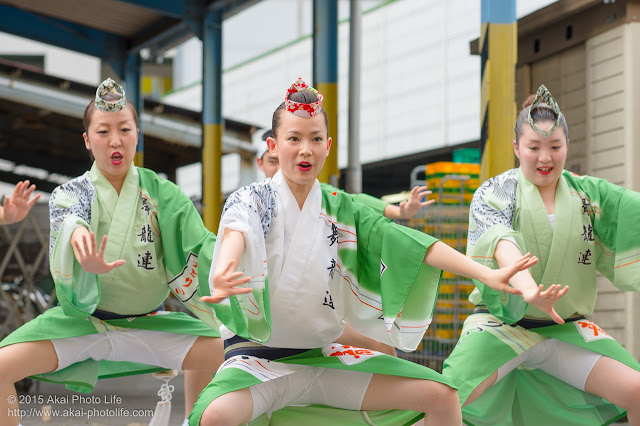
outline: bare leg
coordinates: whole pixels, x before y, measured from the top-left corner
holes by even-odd
[[[439,382],[378,374],[374,374],[364,397],[361,408],[363,410],[403,409],[427,413],[425,425],[430,426],[436,425],[441,426],[462,426],[462,415],[456,390]]]
[[[640,425],[640,372],[633,369],[618,361],[608,357],[602,356],[596,363],[590,373],[585,383],[585,390],[588,392],[604,398],[618,406],[627,410],[627,417],[631,426],[636,426]]]
[[[213,375],[224,361],[224,351],[223,340],[219,338],[205,337],[200,336],[196,341],[188,353],[183,362],[182,369],[185,370],[185,417],[188,417],[200,393],[211,380]]]
[[[213,377],[213,373],[210,371],[188,370],[184,372],[185,392],[185,418],[188,418],[191,411],[201,391],[209,384]]]
[[[337,343],[369,349],[373,350],[394,356],[397,356],[395,348],[389,345],[377,341],[361,334],[356,331],[351,327],[347,325],[344,330],[342,335],[336,340]]]
[[[31,375],[54,371],[58,364],[58,358],[53,345],[51,341],[21,342],[0,349],[0,424],[14,426],[18,425],[20,420],[16,412],[18,405],[14,383]]]
[[[253,398],[249,389],[245,388],[240,390],[228,393],[221,396],[212,401],[203,413],[200,422],[200,426],[234,426],[250,422],[253,412]]]
[[[199,336],[182,363],[182,370],[203,370],[212,372],[216,372],[219,367],[224,361],[224,353],[223,340],[219,338]]]
[[[497,377],[497,370],[475,388],[464,403],[463,406],[465,406],[471,403],[477,399],[484,391],[495,384]]]

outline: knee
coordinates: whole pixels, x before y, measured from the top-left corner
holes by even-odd
[[[622,394],[622,398],[617,404],[622,408],[628,411],[640,412],[640,378],[629,383],[628,383],[625,390]]]
[[[447,385],[441,384],[439,392],[438,399],[442,405],[449,408],[454,407],[459,409],[460,403],[458,395],[457,390]]]
[[[460,403],[457,390],[445,384],[437,382],[431,382],[428,391],[424,393],[425,399],[424,403],[426,407],[425,411],[426,413],[460,411]]]
[[[14,360],[5,360],[3,356],[2,349],[0,349],[0,383],[5,384],[13,384],[27,377],[27,375],[21,373],[22,370],[18,368],[15,368],[16,364]]]
[[[0,362],[0,384],[5,385],[12,385],[24,379],[29,376],[12,370],[11,368],[7,368],[7,366],[2,365],[2,362]]]
[[[212,402],[205,410],[202,415],[200,421],[199,426],[228,426],[235,425],[232,414],[231,410],[226,409],[218,404]]]

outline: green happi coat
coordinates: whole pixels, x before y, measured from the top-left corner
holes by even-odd
[[[20,342],[57,339],[92,334],[122,328],[131,328],[166,331],[196,335],[218,337],[218,323],[208,305],[199,301],[198,290],[200,281],[206,289],[216,235],[206,229],[194,205],[178,187],[147,169],[130,167],[119,196],[94,163],[90,171],[56,188],[50,198],[51,233],[50,238],[50,267],[60,305],[49,310],[7,336],[0,344],[4,346]],[[125,362],[97,361],[89,359],[56,372],[33,376],[40,380],[63,383],[77,391],[91,392],[98,379],[165,370],[156,366]],[[105,258],[108,263],[123,258],[127,262],[106,274],[97,275],[84,271],[75,258],[70,241],[72,233],[80,225],[95,233],[98,243],[107,235]],[[158,311],[147,315],[163,303],[171,290],[199,319],[183,313]],[[103,321],[91,315],[97,310],[133,317]]]
[[[428,235],[392,223],[369,208],[353,201],[347,193],[323,191],[316,181],[301,211],[282,175],[278,175],[235,192],[227,201],[221,220],[219,240],[223,239],[225,230],[232,229],[243,232],[246,248],[240,268],[253,279],[248,284],[255,290],[248,295],[235,296],[215,306],[217,317],[224,323],[220,333],[226,339],[237,336],[272,347],[309,349],[299,354],[271,361],[252,356],[238,355],[227,360],[211,383],[200,396],[190,417],[190,425],[197,425],[206,407],[218,396],[311,366],[396,375],[433,380],[449,384],[441,375],[425,367],[373,351],[334,344],[348,322],[356,331],[382,342],[407,350],[415,350],[430,323],[438,291],[441,271],[422,263],[427,250],[436,240]],[[423,413],[392,411],[367,413],[316,406],[302,408],[287,407],[271,414],[271,424],[367,424],[367,417],[376,424],[413,424]],[[254,420],[253,424],[269,424],[266,414]],[[269,373],[261,366],[269,361]]]
[[[640,290],[640,225],[635,216],[640,210],[640,194],[609,183],[603,179],[577,175],[564,171],[558,182],[555,205],[555,225],[553,230],[537,187],[525,178],[518,168],[488,180],[476,192],[471,206],[467,256],[492,268],[498,268],[493,255],[499,241],[504,239],[515,243],[522,253],[530,252],[540,259],[530,270],[536,283],[547,286],[553,284],[569,285],[571,290],[553,306],[559,315],[566,319],[576,314],[589,315],[593,313],[597,292],[596,271],[602,272],[619,290],[634,291]],[[550,320],[549,316],[533,306],[527,305],[522,297],[498,292],[476,281],[476,289],[469,298],[475,305],[485,305],[490,312],[471,315],[465,322],[459,343],[445,363],[443,374],[453,380],[459,388],[459,396],[462,404],[481,382],[509,360],[547,338],[556,338],[618,360],[640,372],[640,365],[623,347],[592,321],[582,320],[532,329],[508,325],[525,318]],[[625,414],[621,409],[600,398],[577,389],[540,370],[519,368],[513,371],[462,410],[466,424],[481,425],[606,425]]]

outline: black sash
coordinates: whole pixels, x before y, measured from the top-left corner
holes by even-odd
[[[532,329],[544,327],[558,324],[553,320],[528,318],[524,318],[513,324],[508,325],[514,326],[518,325],[526,329]],[[474,314],[481,313],[490,313],[490,312],[485,305],[479,305],[474,308]],[[575,314],[570,317],[563,320],[566,322],[572,322],[586,319],[581,315]]]
[[[123,315],[97,309],[96,308],[95,312],[91,315],[101,320],[108,320],[123,319],[143,316],[147,314],[164,310],[164,304],[161,304],[159,307],[150,312],[143,314],[133,314]]]
[[[238,355],[244,355],[253,356],[273,361],[282,358],[296,355],[311,350],[309,349],[302,349],[280,348],[266,346],[243,338],[236,335],[229,339],[225,339],[224,342],[225,360]]]

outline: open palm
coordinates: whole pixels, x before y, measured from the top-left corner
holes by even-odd
[[[97,247],[95,235],[93,232],[88,233],[86,230],[77,236],[75,232],[72,240],[72,244],[77,260],[85,271],[96,274],[104,274],[109,272],[113,269],[124,264],[126,260],[117,260],[113,262],[107,262],[104,258],[104,253],[107,241],[107,235],[103,236],[99,251]]]
[[[250,293],[253,290],[250,288],[238,287],[250,281],[251,277],[244,277],[242,272],[236,270],[236,262],[231,262],[223,269],[221,273],[215,273],[213,279],[213,288],[211,291],[211,296],[204,296],[200,298],[201,301],[209,303],[218,303],[227,298],[234,295]]]
[[[515,288],[509,286],[509,282],[514,275],[521,271],[524,271],[539,261],[536,256],[531,257],[529,252],[511,265],[495,270],[490,270],[487,278],[482,282],[486,285],[495,290],[505,292],[516,295],[522,295],[521,291]]]
[[[31,208],[40,197],[40,193],[32,198],[30,198],[35,190],[35,185],[30,185],[30,183],[27,179],[26,181],[22,181],[17,184],[11,197],[5,197],[3,205],[4,213],[4,223],[9,224],[19,222],[23,220],[29,212]]]
[[[422,208],[435,203],[435,200],[422,201],[424,198],[432,193],[431,191],[427,191],[427,186],[415,186],[411,191],[408,200],[400,203],[400,217],[403,219],[410,219]]]
[[[565,322],[556,312],[553,306],[555,302],[565,295],[569,291],[569,286],[562,287],[562,285],[556,284],[551,285],[545,290],[543,285],[539,285],[524,293],[523,297],[527,303],[535,306],[550,316],[556,323],[561,324]]]

